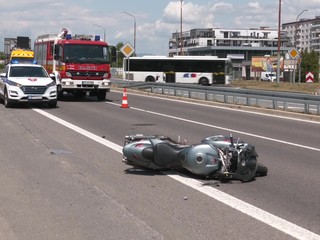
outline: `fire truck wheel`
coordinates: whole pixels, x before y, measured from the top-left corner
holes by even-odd
[[[103,101],[107,98],[106,97],[107,92],[105,91],[99,91],[97,94],[97,98],[99,101]]]

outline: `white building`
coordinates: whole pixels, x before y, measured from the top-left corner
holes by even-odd
[[[267,27],[259,27],[261,28],[241,29],[209,28],[199,28],[181,33],[178,32],[172,33],[172,37],[169,41],[169,56],[178,55],[191,55],[195,56],[204,55],[217,56],[223,58],[227,57],[231,58],[235,72],[239,72],[235,79],[241,78],[250,79],[253,77],[251,70],[251,61],[253,56],[276,56],[278,52],[278,30]],[[285,32],[281,31],[280,41],[281,53],[283,56],[290,48],[288,40]],[[180,37],[182,35],[182,40]]]
[[[317,16],[313,19],[300,19],[299,21],[282,24],[282,29],[288,33],[287,37],[289,37],[292,44],[294,46],[300,51],[308,50],[309,51],[313,50],[319,53],[320,55],[320,16]]]
[[[183,52],[187,53],[190,48],[211,46],[218,47],[234,47],[238,48],[242,46],[249,47],[277,47],[278,43],[278,30],[265,27],[259,27],[261,28],[243,29],[224,29],[216,28],[194,29],[182,33],[182,38]],[[181,42],[180,33],[177,32],[172,34],[172,37],[169,41],[169,52],[173,55],[181,50]]]

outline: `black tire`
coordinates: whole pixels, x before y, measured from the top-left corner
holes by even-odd
[[[147,76],[145,81],[148,82],[155,82],[155,78],[152,76]]]
[[[209,84],[209,82],[207,78],[203,77],[199,79],[199,84],[203,86],[208,86]]]
[[[48,106],[51,108],[56,108],[57,106],[57,100],[53,101],[48,102]]]
[[[63,96],[63,92],[61,88],[61,85],[57,85],[57,98],[58,100],[62,100]]]
[[[257,172],[256,170],[256,175],[261,176],[266,176],[268,172],[268,168],[262,164],[260,163],[258,163]]]
[[[100,91],[97,93],[97,97],[98,101],[105,101],[106,97],[107,91]]]
[[[12,107],[12,103],[10,99],[8,97],[7,89],[5,89],[4,94],[4,104],[5,108],[9,108]]]

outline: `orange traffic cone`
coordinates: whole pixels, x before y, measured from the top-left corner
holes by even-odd
[[[121,108],[129,108],[127,95],[126,90],[126,88],[124,88],[122,100],[122,103]]]

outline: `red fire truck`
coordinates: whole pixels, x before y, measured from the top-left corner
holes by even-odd
[[[66,29],[62,29],[61,33],[57,35],[50,34],[39,36],[36,40],[34,46],[35,60],[46,68],[49,73],[54,73],[57,84],[58,92],[58,98],[61,99],[64,92],[73,94],[78,97],[82,97],[86,96],[87,92],[92,96],[97,96],[99,101],[105,100],[107,92],[109,92],[111,87],[110,78],[111,77],[110,70],[110,56],[109,47],[107,43],[100,40],[100,36],[96,36],[93,40],[91,35],[77,35],[71,36]]]

